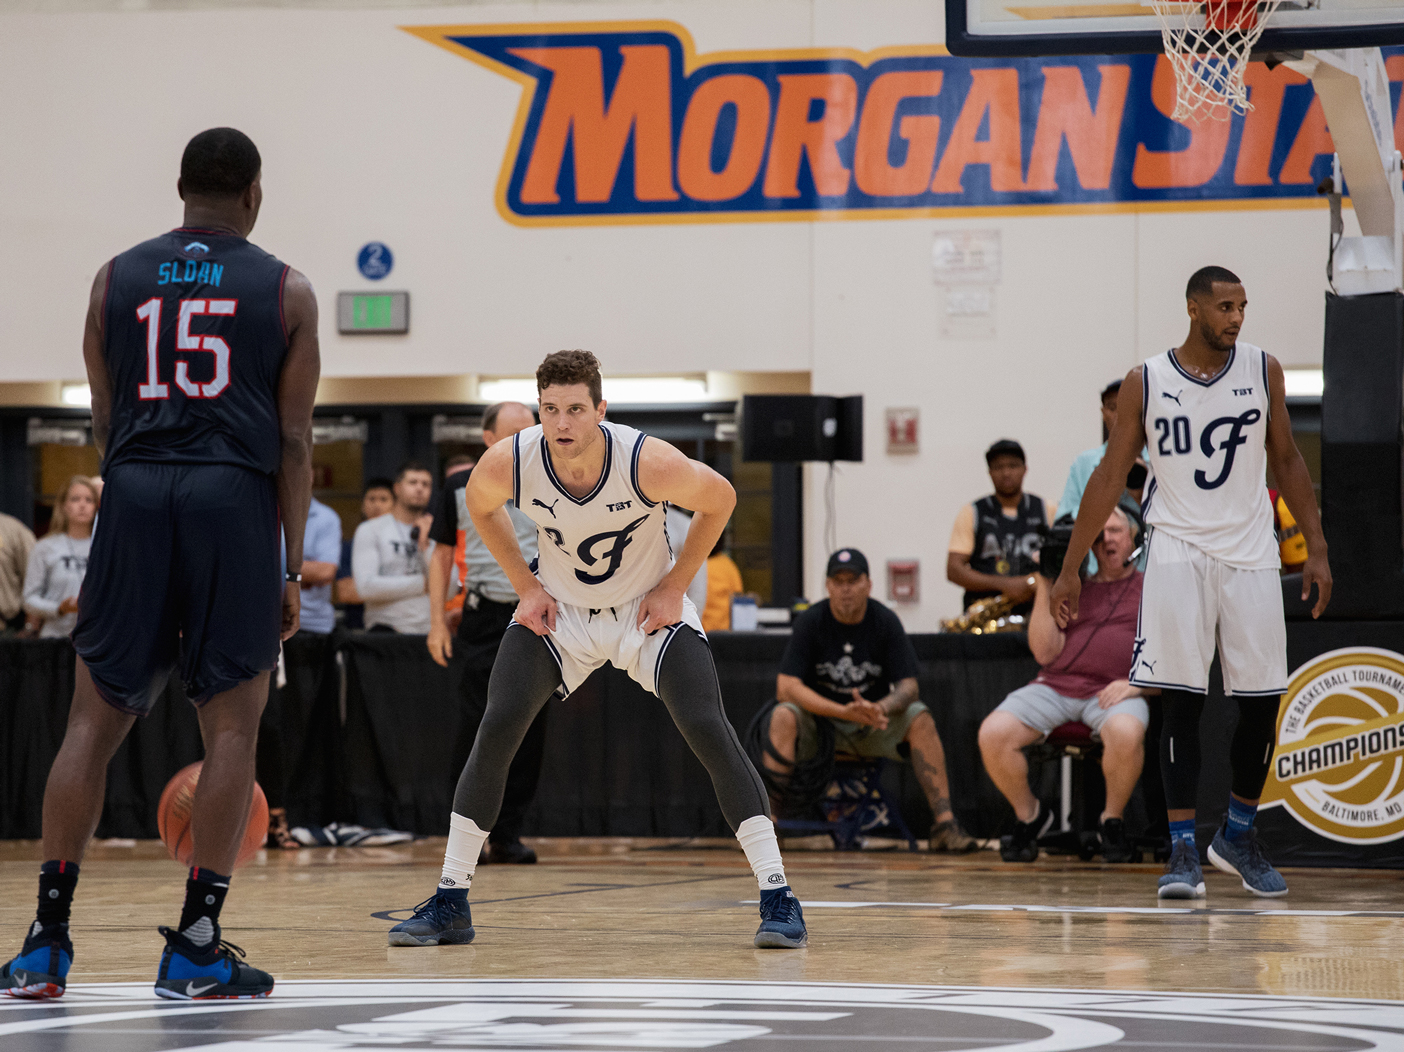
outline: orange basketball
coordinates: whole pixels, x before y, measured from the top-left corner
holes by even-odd
[[[157,816],[159,834],[171,857],[188,866],[192,864],[194,848],[191,823],[194,796],[202,766],[200,761],[181,769],[168,783],[159,800]],[[267,803],[263,790],[255,783],[248,821],[234,868],[247,864],[264,845],[267,837],[269,820]]]

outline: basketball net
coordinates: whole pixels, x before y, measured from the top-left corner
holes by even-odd
[[[1187,3],[1182,0],[1149,0],[1161,25],[1165,54],[1171,63],[1177,82],[1176,106],[1171,118],[1178,121],[1226,120],[1253,109],[1248,100],[1244,76],[1251,52],[1281,0],[1207,0],[1203,3]]]

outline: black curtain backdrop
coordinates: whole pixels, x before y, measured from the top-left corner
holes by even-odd
[[[350,821],[444,835],[458,773],[454,749],[460,722],[462,670],[454,662],[445,670],[429,661],[422,637],[341,632],[334,636],[297,636],[285,648],[287,686],[275,691],[276,721],[283,735],[289,812],[293,824]],[[706,772],[688,749],[659,701],[608,665],[568,698],[550,702],[543,775],[523,832],[543,836],[728,836]],[[1008,694],[1037,672],[1022,635],[985,636],[914,635],[922,699],[932,708],[944,744],[955,811],[971,834],[990,837],[1009,831],[1014,816],[983,770],[977,744],[978,724]],[[43,785],[62,736],[72,692],[74,659],[68,642],[0,638],[0,778],[8,805],[0,811],[0,838],[38,838]],[[202,756],[195,712],[172,681],[150,717],[139,721],[109,768],[108,797],[99,836],[155,837],[155,805],[169,776]],[[786,634],[718,633],[711,638],[727,712],[739,734],[772,693]],[[1260,823],[1275,859],[1283,864],[1404,867],[1404,842],[1370,846],[1338,844],[1301,827],[1282,807],[1264,811]],[[1199,841],[1207,844],[1227,807],[1229,781],[1228,752],[1238,708],[1223,696],[1216,666],[1201,731],[1204,761],[1199,800]],[[1288,622],[1289,667],[1295,668],[1324,651],[1353,646],[1404,647],[1404,625],[1394,622]],[[916,835],[924,835],[931,817],[908,766],[893,764],[886,774]],[[1127,820],[1133,830],[1145,830],[1162,817],[1153,749]],[[1049,762],[1033,770],[1035,790],[1052,802],[1058,798],[1058,764]],[[1086,816],[1094,822],[1103,790],[1096,764],[1088,764]]]

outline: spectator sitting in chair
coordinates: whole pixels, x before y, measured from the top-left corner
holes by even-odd
[[[1061,724],[1077,720],[1087,725],[1103,745],[1102,766],[1106,784],[1106,802],[1100,821],[1104,859],[1108,862],[1129,862],[1134,850],[1124,831],[1123,811],[1142,772],[1144,736],[1150,713],[1143,696],[1160,692],[1133,687],[1126,679],[1132,664],[1143,576],[1129,561],[1138,543],[1139,519],[1129,514],[1129,503],[1121,504],[1113,512],[1093,546],[1100,568],[1083,586],[1079,617],[1060,631],[1049,608],[1050,581],[1044,574],[1061,570],[1051,557],[1054,540],[1046,542],[1028,634],[1029,647],[1042,669],[1031,683],[1013,692],[981,723],[978,740],[987,773],[1014,809],[1018,825],[1002,856],[1007,861],[1034,861],[1038,854],[1037,839],[1049,830],[1056,816],[1030,789],[1025,748],[1040,741]]]
[[[767,750],[765,761],[773,781],[783,782],[796,762],[807,763],[817,751],[817,718],[828,718],[833,725],[836,750],[865,758],[905,759],[899,748],[905,743],[916,776],[934,815],[929,844],[932,851],[968,852],[978,847],[976,841],[962,831],[951,808],[943,747],[931,712],[918,698],[916,655],[898,616],[870,597],[871,585],[867,561],[861,552],[847,547],[833,554],[828,561],[826,585],[829,597],[798,616],[777,677],[777,703],[770,721],[769,740],[779,759]]]

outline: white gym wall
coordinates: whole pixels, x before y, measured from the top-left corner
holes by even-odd
[[[580,345],[598,352],[609,372],[810,371],[814,393],[865,395],[866,462],[839,466],[836,540],[867,552],[883,599],[887,558],[921,559],[921,602],[896,606],[910,629],[928,631],[958,610],[958,591],[944,581],[946,542],[958,505],[988,491],[982,452],[996,437],[1018,438],[1030,453],[1028,488],[1055,503],[1073,455],[1100,440],[1096,394],[1107,381],[1184,337],[1183,282],[1201,264],[1224,264],[1244,276],[1251,302],[1244,336],[1294,366],[1320,364],[1327,218],[1324,207],[1063,215],[523,228],[501,218],[494,198],[521,91],[518,83],[400,31],[399,25],[670,19],[689,29],[699,52],[816,47],[874,48],[940,42],[940,5],[866,0],[677,1],[661,3],[512,4],[389,10],[117,11],[0,15],[0,98],[6,99],[0,149],[0,313],[0,382],[80,380],[82,316],[93,272],[114,253],[180,221],[175,182],[180,151],[193,132],[226,123],[248,131],[264,154],[265,209],[252,239],[308,274],[322,297],[324,374],[335,377],[529,373],[547,351]],[[947,230],[998,231],[1003,255],[991,336],[965,340],[940,335],[944,289],[933,281],[932,238]],[[407,337],[338,337],[334,293],[372,287],[355,270],[357,248],[374,239],[392,246],[396,266],[385,287],[412,292],[412,330]],[[806,580],[811,597],[822,595],[823,467],[806,470]],[[884,408],[914,405],[921,409],[920,453],[896,456],[885,453]]]

